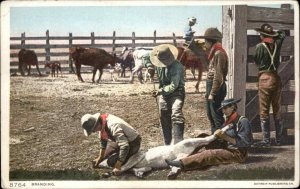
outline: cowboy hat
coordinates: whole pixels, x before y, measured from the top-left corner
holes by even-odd
[[[271,25],[267,24],[263,24],[262,23],[261,28],[257,28],[254,30],[265,36],[271,37],[275,37],[278,36],[278,32],[273,31],[273,27]]]
[[[224,109],[223,108],[233,104],[236,104],[242,100],[240,99],[235,100],[234,98],[229,98],[231,99],[226,99],[221,102],[221,106],[218,110]]]
[[[172,64],[176,59],[178,55],[178,51],[176,47],[172,45],[168,44],[164,44],[154,47],[150,54],[150,59],[153,65],[157,66],[158,67],[166,67]]]
[[[82,116],[81,121],[81,125],[84,131],[84,135],[86,136],[89,136],[93,131],[95,127],[97,122],[100,115],[100,113],[95,113],[97,114],[86,114]]]
[[[222,39],[222,33],[216,28],[210,27],[212,28],[209,28],[205,31],[204,36],[205,39],[211,39],[218,40]]]

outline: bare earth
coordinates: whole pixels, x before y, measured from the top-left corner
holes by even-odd
[[[153,83],[140,84],[135,77],[135,84],[128,84],[129,77],[121,78],[116,82],[111,81],[109,72],[105,72],[100,84],[91,83],[91,73],[82,76],[86,83],[79,82],[74,74],[65,74],[61,77],[55,78],[45,75],[39,77],[35,75],[28,77],[10,76],[10,133],[9,150],[10,179],[17,180],[139,180],[130,172],[118,177],[103,178],[102,174],[110,170],[104,169],[93,169],[90,161],[97,157],[99,148],[99,140],[96,133],[87,138],[83,134],[80,124],[80,117],[87,113],[110,113],[121,117],[138,130],[142,137],[142,151],[163,144],[161,129],[159,125],[157,102],[149,93],[155,88]],[[177,180],[211,180],[224,179],[229,180],[277,179],[294,180],[294,155],[293,133],[287,137],[287,143],[283,146],[264,149],[251,149],[248,160],[245,164],[234,164],[211,167],[204,170],[199,170],[184,172],[179,176]],[[186,121],[185,138],[193,137],[200,132],[209,133],[209,124],[206,116],[204,95],[205,87],[205,79],[200,84],[200,93],[195,93],[194,87],[196,83],[188,70],[187,75],[186,90],[187,94],[184,109]],[[143,179],[150,180],[165,180],[168,170],[154,170]],[[259,139],[260,133],[254,135],[255,139]]]

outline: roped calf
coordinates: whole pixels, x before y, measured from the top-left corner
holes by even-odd
[[[61,76],[62,78],[61,63],[59,61],[55,61],[53,62],[49,62],[45,63],[45,68],[50,68],[51,70],[51,76],[54,77],[55,77],[55,72],[57,72],[57,76],[58,78],[58,73],[60,70]]]
[[[215,135],[211,135],[204,138],[192,138],[186,139],[174,145],[160,146],[155,147],[150,149],[144,153],[140,151],[129,158],[126,164],[121,167],[121,171],[124,172],[132,169],[137,177],[143,177],[144,173],[150,171],[154,169],[160,169],[169,168],[169,167],[165,160],[178,160],[188,156],[194,152],[196,148],[207,145],[213,141],[217,138]],[[225,131],[233,127],[232,123],[226,126],[221,130]],[[106,162],[102,162],[99,166],[107,166]]]

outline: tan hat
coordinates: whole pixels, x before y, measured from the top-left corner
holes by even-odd
[[[212,28],[214,27],[210,28],[209,28],[205,31],[204,36],[205,39],[209,39],[220,40],[222,39],[222,33],[216,28]]]
[[[168,44],[164,44],[157,46],[151,51],[150,56],[151,63],[158,67],[166,67],[172,64],[176,59],[178,55],[178,50],[175,46]]]
[[[92,132],[94,129],[96,125],[96,123],[100,115],[100,113],[95,113],[97,114],[86,114],[82,116],[81,121],[81,125],[84,131],[85,136],[89,136]]]
[[[261,28],[256,28],[255,30],[263,35],[271,37],[275,37],[278,36],[278,32],[273,31],[273,27],[271,25],[267,24],[263,24],[262,23]]]

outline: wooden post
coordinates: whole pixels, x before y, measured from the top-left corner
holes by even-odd
[[[135,48],[135,32],[132,32],[132,48]]]
[[[23,33],[21,33],[21,49],[24,49],[25,47],[25,32]]]
[[[155,47],[156,45],[156,30],[154,30],[154,38],[153,41]]]
[[[113,35],[112,44],[112,52],[114,55],[115,51],[115,41],[116,33],[117,32],[113,31]]]
[[[173,34],[173,42],[174,46],[177,46],[176,37],[174,32]]]
[[[95,43],[95,41],[94,32],[91,32],[91,41],[92,47]]]
[[[46,53],[45,58],[46,62],[50,62],[50,47],[49,34],[49,30],[47,30],[46,33],[46,44],[45,51]]]
[[[72,69],[68,72],[71,73],[75,73],[73,66],[71,55],[69,53],[69,68]],[[72,46],[72,33],[69,33],[69,50]]]
[[[245,115],[246,89],[247,52],[247,5],[232,5],[230,6],[223,6],[223,44],[225,49],[228,54],[229,59],[228,78],[227,76],[228,82],[227,86],[228,92],[226,98],[240,98],[242,99],[239,105],[238,111],[241,115]]]

